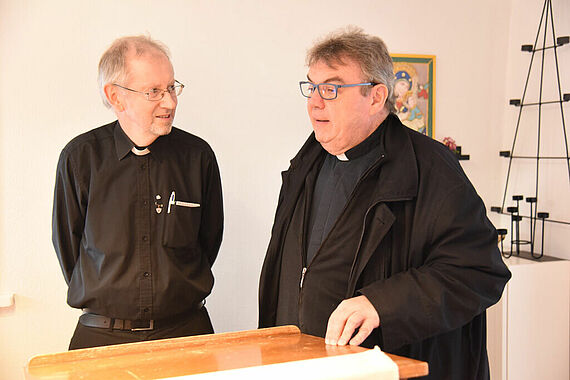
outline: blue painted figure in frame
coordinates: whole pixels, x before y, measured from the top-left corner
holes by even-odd
[[[426,79],[422,80],[419,77],[416,69],[413,65],[403,62],[394,62],[394,69],[395,77],[394,92],[396,113],[404,125],[421,133],[426,135],[426,124],[425,117],[427,110],[427,106],[426,101],[428,97],[429,85]]]

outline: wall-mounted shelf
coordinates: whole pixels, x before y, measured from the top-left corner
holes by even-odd
[[[470,155],[462,154],[461,146],[457,146],[455,152],[456,155],[458,160],[468,160],[470,159]]]

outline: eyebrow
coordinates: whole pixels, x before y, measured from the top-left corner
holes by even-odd
[[[157,85],[150,85],[145,87],[145,88],[152,89],[161,89],[161,87]],[[169,82],[169,85],[168,83],[167,88],[171,86],[176,85],[176,81],[175,79],[171,81],[173,82]]]
[[[345,82],[340,78],[341,77],[335,76],[333,77],[328,78],[324,81],[320,83],[330,83],[332,81],[337,81],[343,83]],[[307,79],[312,82],[313,82],[311,78],[307,74]]]

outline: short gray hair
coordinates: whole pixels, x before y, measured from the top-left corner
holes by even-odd
[[[136,56],[140,56],[151,51],[157,51],[164,54],[170,60],[170,53],[168,48],[164,44],[157,40],[153,40],[150,36],[141,35],[139,36],[127,36],[116,39],[101,57],[98,68],[98,84],[103,103],[107,108],[111,107],[106,97],[104,90],[104,86],[108,83],[114,83],[126,80],[127,72],[126,57],[128,52],[133,48]]]
[[[364,33],[363,29],[354,26],[350,26],[334,32],[328,35],[323,39],[319,41],[308,51],[306,61],[307,65],[310,66],[322,60],[328,65],[332,67],[336,65],[344,65],[346,59],[354,60],[360,67],[365,81],[385,84],[388,89],[388,94],[385,107],[389,112],[395,110],[393,95],[394,81],[393,64],[387,48],[383,40],[378,37],[369,35]],[[362,90],[364,94],[368,93],[369,88],[365,86]]]

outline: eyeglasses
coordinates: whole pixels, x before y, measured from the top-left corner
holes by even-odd
[[[307,81],[299,81],[300,88],[302,95],[307,98],[311,98],[316,87],[322,99],[327,100],[331,100],[335,99],[338,95],[338,89],[346,87],[367,86],[374,86],[378,84],[374,82],[359,83],[355,84],[346,84],[342,85],[329,83],[325,83],[315,84],[311,82]]]
[[[165,93],[168,92],[170,95],[179,96],[185,86],[181,83],[175,80],[175,84],[169,86],[165,89],[159,89],[155,88],[145,91],[139,91],[128,88],[115,83],[113,85],[129,91],[137,93],[144,94],[148,101],[158,101],[163,99]]]

